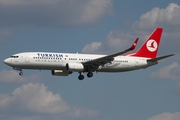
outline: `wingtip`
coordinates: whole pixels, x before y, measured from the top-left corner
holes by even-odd
[[[174,54],[170,54],[170,56],[174,56],[176,54],[172,53]]]

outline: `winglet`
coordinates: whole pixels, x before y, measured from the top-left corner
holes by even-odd
[[[128,50],[134,50],[136,46],[139,39],[140,38],[136,38],[136,39],[132,45]]]

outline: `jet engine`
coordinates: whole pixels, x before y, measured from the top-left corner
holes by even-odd
[[[57,76],[67,76],[72,73],[72,72],[60,70],[53,70],[51,71],[52,75]]]
[[[84,71],[84,67],[82,63],[67,63],[66,65],[66,69],[67,71],[78,72],[83,72]]]

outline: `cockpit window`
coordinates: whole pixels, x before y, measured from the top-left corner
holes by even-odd
[[[11,56],[11,58],[18,58],[20,56]]]

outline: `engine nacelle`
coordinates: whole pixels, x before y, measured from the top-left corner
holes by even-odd
[[[72,73],[72,72],[60,70],[53,70],[51,71],[52,75],[57,76],[67,76]]]
[[[84,67],[82,63],[67,63],[66,65],[66,69],[67,71],[78,72],[83,72],[84,71]]]

